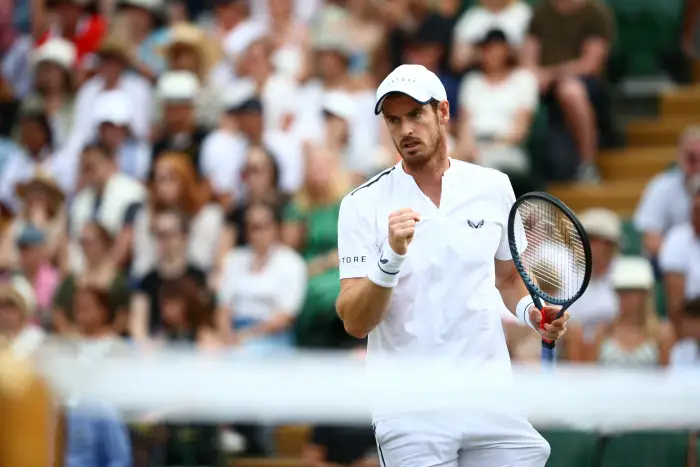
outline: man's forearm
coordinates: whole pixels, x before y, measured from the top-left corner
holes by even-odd
[[[357,338],[364,338],[377,326],[381,323],[388,305],[393,289],[382,287],[364,278],[351,287],[342,292],[339,296],[336,303],[337,312],[344,323],[344,327],[349,334]]]
[[[502,298],[503,302],[507,308],[512,314],[517,316],[516,311],[517,305],[522,298],[529,295],[529,293],[519,274],[516,273],[500,281],[497,285],[499,291]]]

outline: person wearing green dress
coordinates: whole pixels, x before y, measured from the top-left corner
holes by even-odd
[[[304,185],[297,196],[287,206],[284,217],[283,239],[286,243],[299,251],[307,262],[308,272],[308,281],[305,302],[295,324],[296,345],[303,348],[336,348],[345,347],[352,341],[357,344],[356,340],[347,335],[335,311],[335,301],[340,291],[337,245],[339,207],[342,198],[350,189],[348,176],[342,171],[339,157],[329,151],[319,148],[309,148],[306,159],[306,173]]]

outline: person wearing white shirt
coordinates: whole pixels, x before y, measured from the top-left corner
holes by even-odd
[[[27,110],[20,118],[20,137],[23,150],[10,154],[0,176],[0,199],[14,210],[19,210],[20,202],[16,195],[16,188],[18,184],[33,179],[38,172],[47,173],[56,179],[61,189],[65,194],[70,195],[74,192],[77,178],[78,166],[77,157],[66,151],[54,152],[52,131],[46,115],[42,112]]]
[[[657,257],[664,239],[673,226],[687,222],[690,214],[692,193],[689,183],[693,178],[700,175],[700,127],[688,127],[682,135],[679,144],[678,167],[657,175],[648,183],[634,214],[634,225],[643,235],[643,240],[646,253],[653,258]]]
[[[132,128],[134,135],[137,139],[147,139],[150,131],[151,116],[153,108],[151,84],[146,79],[135,73],[128,71],[129,55],[124,45],[110,39],[104,42],[99,52],[99,62],[98,73],[83,84],[78,91],[76,98],[73,130],[66,144],[72,150],[79,153],[82,148],[90,139],[94,124],[94,111],[98,97],[104,91],[118,89],[124,91],[133,109],[133,123]]]
[[[134,129],[134,111],[132,105],[126,93],[120,90],[102,92],[96,99],[94,113],[94,122],[96,126],[97,139],[107,146],[116,154],[119,170],[123,173],[142,181],[146,180],[151,164],[151,151],[146,141],[135,136]]]
[[[14,275],[0,284],[0,339],[7,340],[12,354],[17,357],[27,358],[35,355],[45,341],[46,334],[41,327],[32,322],[33,314],[35,310],[36,299],[31,285],[22,275]]]
[[[695,183],[690,222],[680,224],[672,228],[665,238],[659,254],[659,265],[664,275],[668,313],[672,320],[678,325],[678,317],[684,302],[700,298],[700,176]]]
[[[473,161],[481,165],[504,171],[509,174],[527,175],[531,168],[527,154],[521,148],[527,137],[539,100],[539,96],[536,77],[528,70],[517,67],[514,63],[513,53],[505,33],[499,29],[493,29],[488,31],[478,44],[481,54],[480,71],[468,74],[463,80],[459,94],[460,108],[460,142],[458,152],[464,160]]]
[[[565,333],[567,314],[553,321],[560,307],[537,310],[511,259],[506,224],[515,196],[506,174],[448,158],[445,144],[450,111],[444,86],[436,75],[420,65],[401,65],[386,77],[377,90],[375,113],[381,115],[403,160],[347,195],[341,203],[338,228],[341,289],[336,306],[347,332],[358,338],[368,337],[367,361],[369,373],[380,378],[385,363],[391,364],[398,358],[435,358],[435,364],[461,375],[469,364],[475,370],[489,371],[489,376],[473,374],[481,382],[509,388],[510,363],[498,310],[504,306],[541,336],[555,340]],[[509,399],[487,408],[489,416],[439,400],[422,401],[414,413],[377,405],[372,416],[381,460],[386,464],[407,467],[477,465],[481,467],[521,466],[544,467],[551,449]],[[478,381],[465,378],[465,388]],[[522,227],[515,234],[525,236]]]
[[[228,253],[225,259],[218,293],[220,330],[228,337],[230,342],[248,351],[261,352],[276,349],[290,349],[292,344],[291,327],[304,301],[307,275],[305,261],[298,253],[280,242],[280,214],[274,206],[261,203],[250,205],[245,216],[245,227],[249,240],[249,246],[237,248]]]
[[[504,31],[510,43],[518,46],[522,43],[532,15],[531,7],[525,2],[520,0],[484,0],[466,10],[458,20],[453,31],[453,44],[451,64],[455,71],[463,71],[473,65],[478,57],[478,52],[474,46],[482,39],[490,29],[496,28]]]
[[[95,143],[85,147],[81,156],[81,171],[86,186],[76,195],[70,208],[68,229],[70,270],[74,273],[80,273],[84,266],[84,260],[79,243],[84,226],[91,221],[97,221],[116,239],[110,255],[115,264],[123,266],[130,253],[133,234],[133,221],[147,197],[146,187],[137,180],[118,171],[116,156],[112,150],[103,144]]]
[[[264,115],[266,111],[262,101],[257,95],[255,84],[249,80],[240,80],[233,85],[228,87],[224,93],[223,99],[226,110],[220,128],[210,133],[202,143],[200,167],[202,174],[209,179],[217,195],[222,196],[228,200],[240,200],[244,194],[241,179],[241,171],[244,164],[249,146],[263,146],[273,155],[280,170],[280,187],[284,193],[295,193],[301,185],[303,176],[303,160],[301,143],[295,135],[287,132],[266,130],[264,126]]]
[[[700,298],[688,302],[684,304],[682,319],[683,338],[677,341],[671,350],[669,366],[674,369],[689,369],[694,370],[700,367]]]
[[[602,208],[592,208],[581,213],[579,218],[590,241],[592,257],[592,275],[588,287],[584,293],[569,309],[572,318],[568,335],[566,340],[567,358],[572,361],[591,361],[593,356],[589,351],[594,342],[596,330],[602,325],[610,324],[615,318],[619,310],[619,300],[611,279],[611,274],[619,249],[622,238],[622,230],[621,221],[618,215],[612,211]]]

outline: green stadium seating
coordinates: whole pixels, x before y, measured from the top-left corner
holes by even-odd
[[[667,304],[665,292],[665,286],[663,281],[657,281],[655,285],[654,295],[657,314],[663,318],[667,317],[668,310],[667,309]]]
[[[667,432],[647,431],[649,432],[628,433],[615,436],[609,439],[603,452],[602,467],[685,467],[687,458],[689,443],[689,434],[685,432]]]
[[[540,434],[549,442],[551,449],[551,454],[547,462],[546,467],[595,467],[596,456],[598,449],[598,440],[599,438],[597,434],[570,430],[561,429],[559,430],[539,430]]]

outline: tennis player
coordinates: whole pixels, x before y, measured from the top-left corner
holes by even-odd
[[[396,356],[430,356],[459,365],[464,360],[511,370],[499,311],[503,304],[522,321],[546,338],[554,340],[564,335],[568,315],[554,321],[558,307],[545,307],[545,328],[540,329],[541,314],[535,307],[513,263],[507,240],[507,218],[516,196],[505,174],[448,157],[446,145],[450,111],[444,87],[436,75],[419,65],[403,65],[394,70],[378,87],[375,114],[382,114],[402,161],[364,184],[345,197],[341,205],[339,223],[339,252],[341,288],[336,307],[348,333],[361,339],[369,334],[367,358],[370,368],[374,359]],[[445,409],[416,413],[372,413],[382,465],[390,467],[544,467],[550,451],[548,444],[520,413],[495,409],[487,416]]]

